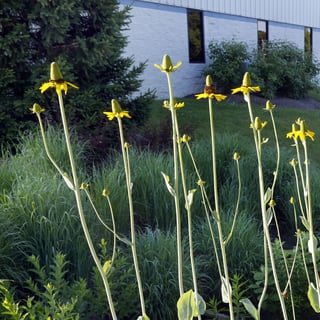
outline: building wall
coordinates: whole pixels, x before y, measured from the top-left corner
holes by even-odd
[[[154,63],[161,64],[163,55],[169,54],[174,64],[178,61],[182,61],[182,65],[172,76],[175,97],[181,97],[201,92],[206,78],[201,73],[207,64],[203,63],[189,63],[188,44],[187,11],[186,5],[198,8],[200,4],[221,3],[221,11],[226,10],[232,11],[240,10],[235,3],[229,8],[222,6],[221,1],[203,0],[164,0],[160,1],[120,0],[121,5],[131,5],[132,21],[126,33],[128,37],[128,45],[124,55],[133,56],[136,62],[146,62],[146,69],[143,76],[142,93],[148,89],[154,89],[158,98],[167,100],[168,96],[167,80],[165,74],[154,67]],[[257,48],[257,18],[253,18],[208,11],[203,11],[203,18],[205,45],[206,52],[210,41],[234,40],[246,42],[250,48]],[[281,40],[293,42],[301,48],[304,48],[304,26],[284,23],[268,19],[269,27],[269,40]],[[313,53],[320,58],[320,28],[313,28]],[[177,4],[181,2],[181,6],[164,5],[163,2],[173,3]],[[250,0],[236,0],[248,4]],[[260,10],[261,7],[254,7],[252,11]],[[287,0],[277,0],[282,4]],[[210,62],[206,56],[206,63]],[[235,0],[228,0],[227,3]]]

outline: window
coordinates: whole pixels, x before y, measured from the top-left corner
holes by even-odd
[[[305,27],[304,30],[304,49],[305,53],[312,53],[312,28],[308,27]]]
[[[203,16],[202,11],[192,10],[187,10],[188,33],[189,51],[189,59],[190,63],[204,63],[205,61],[204,41],[203,22]]]
[[[268,40],[268,22],[264,20],[258,20],[257,24],[258,30],[258,48],[260,51],[264,51],[266,44]]]

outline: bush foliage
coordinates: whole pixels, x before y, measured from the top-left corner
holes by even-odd
[[[314,88],[317,83],[316,78],[320,70],[320,64],[313,56],[299,48],[293,43],[282,41],[269,41],[263,50],[256,50],[250,51],[245,43],[233,41],[223,41],[209,43],[209,50],[208,54],[211,61],[208,66],[204,71],[205,75],[210,74],[219,89],[225,91],[238,86],[241,82],[243,73],[249,70],[251,74],[253,81],[261,87],[263,96],[270,99],[277,95],[282,95],[291,98],[297,99],[305,97],[309,90]]]

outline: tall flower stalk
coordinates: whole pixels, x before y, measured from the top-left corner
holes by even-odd
[[[69,132],[67,120],[65,112],[64,102],[62,92],[63,90],[67,95],[68,87],[69,86],[77,89],[78,87],[71,83],[64,80],[61,72],[56,62],[51,63],[50,76],[50,81],[44,84],[40,87],[41,93],[45,92],[48,88],[55,88],[58,98],[64,133],[69,159],[72,175],[72,181],[64,174],[63,175],[68,187],[73,190],[83,231],[91,254],[99,272],[103,282],[111,314],[113,320],[117,319],[116,313],[107,277],[104,271],[102,265],[94,247],[92,239],[88,229],[84,213],[81,197],[81,186],[78,180],[77,171]],[[45,144],[45,148],[49,158],[60,174],[62,173],[53,160],[50,154],[46,142]],[[38,117],[40,120],[40,113],[44,110],[35,106],[33,111]],[[43,128],[41,120],[40,123],[41,131],[43,134]]]
[[[227,242],[224,238],[222,227],[218,188],[217,169],[216,163],[217,163],[216,151],[215,132],[214,122],[213,105],[213,100],[221,101],[227,98],[226,96],[216,93],[216,90],[213,84],[211,76],[208,75],[206,78],[206,84],[203,93],[196,95],[196,99],[200,99],[204,98],[208,99],[208,103],[210,126],[211,147],[212,157],[213,190],[214,200],[214,209],[212,212],[213,218],[217,225],[219,241],[221,253],[222,264],[223,272],[220,270],[221,284],[222,296],[223,302],[228,303],[229,309],[230,319],[233,320],[234,316],[232,296],[232,288],[230,282],[229,270],[227,261],[226,246]]]
[[[252,86],[249,72],[245,73],[241,87],[232,90],[232,94],[242,92],[246,103],[247,103],[250,121],[250,127],[252,128],[258,164],[258,175],[259,185],[260,203],[264,236],[265,262],[265,269],[268,270],[268,258],[270,259],[271,266],[276,289],[280,303],[283,317],[286,320],[288,319],[284,296],[281,290],[278,276],[276,263],[273,252],[269,226],[272,218],[271,211],[267,209],[267,205],[268,205],[272,195],[270,188],[265,189],[263,168],[262,161],[262,146],[265,141],[261,138],[261,130],[265,127],[267,123],[262,121],[257,117],[254,118],[250,96],[250,92],[255,92],[260,91],[260,86]],[[257,313],[256,311],[256,318],[260,319],[260,307]],[[266,272],[265,277],[265,288],[266,288],[268,276]],[[262,302],[263,296],[260,299]],[[262,305],[259,302],[259,307]],[[266,254],[268,251],[268,256]]]
[[[128,112],[123,110],[117,100],[113,99],[111,102],[112,108],[112,112],[103,112],[108,118],[110,120],[117,119],[118,123],[122,154],[126,180],[126,186],[128,199],[130,220],[131,247],[134,266],[138,288],[139,293],[142,316],[138,319],[145,320],[149,319],[146,313],[145,303],[142,283],[140,271],[136,246],[136,234],[135,229],[134,210],[132,193],[133,185],[131,178],[131,174],[129,154],[128,150],[130,145],[125,141],[123,129],[122,117],[131,118]]]

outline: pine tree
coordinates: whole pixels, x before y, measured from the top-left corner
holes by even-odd
[[[58,62],[65,79],[79,86],[81,90],[69,90],[66,98],[67,109],[71,125],[77,129],[80,135],[94,137],[99,135],[102,140],[113,135],[107,127],[106,121],[101,112],[110,108],[110,100],[114,98],[118,99],[124,109],[128,109],[138,125],[142,121],[148,110],[147,106],[153,96],[150,91],[138,96],[132,95],[140,89],[141,82],[140,78],[144,68],[144,63],[135,64],[133,57],[124,57],[124,50],[128,40],[122,33],[130,24],[130,11],[128,7],[120,8],[117,0],[26,0],[2,0],[0,6],[0,131],[2,141],[16,134],[17,129],[26,129],[33,118],[29,113],[29,108],[36,102],[43,106],[47,111],[47,119],[53,122],[59,118],[56,98],[52,91],[43,95],[39,94],[39,87],[43,82],[48,81],[50,64],[53,60]]]

